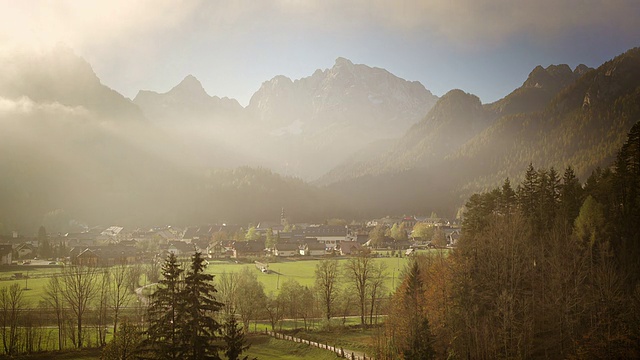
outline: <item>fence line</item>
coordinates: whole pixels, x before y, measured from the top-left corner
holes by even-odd
[[[367,358],[365,353],[356,352],[351,350],[345,349],[341,347],[331,346],[326,343],[320,343],[284,334],[273,331],[264,330],[266,334],[275,338],[305,344],[323,349],[334,352],[338,357],[345,358],[353,360],[371,360],[374,358],[372,357]]]

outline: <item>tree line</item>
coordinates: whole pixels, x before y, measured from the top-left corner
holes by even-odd
[[[403,353],[405,359],[415,358],[452,357],[484,359],[509,358],[638,358],[640,354],[640,130],[640,123],[634,126],[611,167],[594,171],[584,184],[580,183],[571,167],[567,167],[562,176],[554,169],[536,169],[530,164],[521,183],[514,189],[507,178],[501,188],[471,196],[467,203],[462,236],[457,249],[448,256],[418,257],[407,271],[401,284],[394,294],[387,323],[377,343],[378,358],[397,358],[392,354]],[[416,357],[416,348],[421,355]]]

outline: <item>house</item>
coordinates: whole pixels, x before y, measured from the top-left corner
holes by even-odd
[[[279,243],[274,246],[274,255],[280,257],[291,257],[296,255],[300,253],[299,245],[295,243]]]
[[[402,219],[401,223],[405,225],[405,228],[410,229],[414,227],[416,225],[417,221],[415,217],[413,216],[406,216]]]
[[[326,248],[324,244],[316,240],[310,240],[303,244],[300,248],[300,254],[304,256],[322,256],[326,254]]]
[[[65,235],[67,246],[71,247],[82,246],[93,246],[96,244],[96,240],[100,233],[96,233],[96,231],[86,231],[88,232],[72,233],[68,233]]]
[[[16,255],[17,253],[18,258],[29,258],[34,256],[35,254],[35,250],[34,246],[28,243],[22,243],[15,249]]]
[[[326,249],[334,249],[339,246],[340,243],[347,240],[348,230],[347,226],[314,225],[311,225],[303,229],[293,231],[293,239],[296,239],[296,235],[300,235],[304,238],[316,238],[320,242],[324,244]]]
[[[194,254],[196,250],[195,245],[191,244],[181,241],[175,241],[170,244],[167,250],[169,253],[173,253],[176,256],[185,256]]]
[[[233,258],[248,257],[255,257],[264,256],[265,248],[265,241],[261,239],[262,240],[248,241],[235,241],[233,244]]]
[[[348,255],[355,254],[361,251],[362,251],[362,247],[359,243],[355,242],[343,242],[340,247],[340,251],[341,255]]]
[[[460,229],[446,229],[444,230],[445,234],[445,237],[447,241],[447,245],[450,246],[456,246],[461,236]]]
[[[138,252],[136,248],[132,246],[114,245],[107,245],[103,246],[81,247],[74,247],[70,253],[71,264],[83,266],[111,266],[121,264],[131,264],[138,261]]]
[[[218,258],[227,256],[231,256],[234,252],[227,253],[227,249],[222,241],[212,241],[214,242],[210,242],[206,248],[206,254],[207,254],[209,258]]]
[[[124,227],[116,226],[111,226],[106,229],[100,233],[101,236],[115,241],[119,241],[124,240],[126,239],[125,232],[123,232]]]
[[[99,260],[99,258],[97,254],[92,250],[87,248],[74,258],[75,262],[74,263],[75,265],[84,266],[94,267],[98,266]]]
[[[12,246],[9,244],[1,244],[0,247],[0,265],[11,265],[12,261]]]

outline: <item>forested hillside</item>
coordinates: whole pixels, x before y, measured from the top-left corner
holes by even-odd
[[[441,99],[423,121],[415,126],[386,153],[366,161],[344,164],[325,177],[328,182],[336,181],[328,187],[341,195],[365,203],[371,208],[398,208],[404,203],[408,212],[427,207],[441,209],[448,214],[455,215],[455,208],[474,192],[498,186],[506,176],[518,181],[528,164],[562,169],[571,163],[579,179],[584,180],[595,167],[607,165],[623,143],[627,132],[640,118],[640,49],[632,49],[594,70],[579,67],[574,71],[549,68],[541,81],[540,69],[535,69],[522,87],[496,103],[482,106],[477,102],[473,105],[472,96],[459,92],[452,92]],[[525,104],[522,98],[526,92],[532,96]],[[440,124],[458,124],[444,129]],[[383,194],[372,199],[365,194]],[[543,106],[540,99],[550,98]],[[479,130],[472,137],[473,129]],[[512,113],[516,110],[529,112]]]
[[[406,354],[419,349],[425,354],[435,354],[439,358],[454,356],[462,358],[574,358],[588,359],[609,358],[631,359],[640,357],[640,229],[640,122],[632,128],[611,169],[594,171],[583,186],[568,166],[561,175],[554,170],[529,166],[522,182],[514,187],[507,178],[501,186],[489,192],[473,195],[467,202],[462,237],[456,250],[449,257],[439,256],[418,259],[395,294],[391,312],[379,349],[380,358],[391,358],[399,352]]]

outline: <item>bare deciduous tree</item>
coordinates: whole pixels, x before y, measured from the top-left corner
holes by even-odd
[[[113,336],[117,337],[117,330],[121,309],[127,306],[130,302],[132,298],[127,290],[127,281],[130,276],[129,274],[131,270],[129,266],[122,264],[121,265],[117,265],[111,268],[111,276],[112,280],[110,283],[110,306],[113,311]]]
[[[76,266],[68,266],[63,269],[61,281],[62,283],[61,290],[64,300],[75,316],[76,338],[75,336],[77,348],[83,348],[83,322],[85,314],[88,309],[91,302],[97,294],[97,284],[98,270],[92,267]]]
[[[236,308],[240,316],[243,323],[244,330],[248,332],[251,319],[252,320],[256,320],[263,311],[266,303],[266,297],[262,283],[259,282],[256,276],[249,268],[246,268],[239,274],[237,286],[237,294],[241,294],[241,296],[237,296],[235,300]]]
[[[56,319],[56,323],[58,331],[58,349],[61,350],[64,348],[65,340],[65,330],[66,332],[65,321],[64,300],[62,292],[60,276],[54,274],[49,280],[45,287],[45,296],[44,298],[47,304],[53,309]]]
[[[355,256],[347,260],[344,266],[344,273],[346,281],[356,293],[357,297],[362,328],[366,327],[367,302],[368,298],[367,296],[370,285],[373,268],[373,260],[368,251],[361,251]]]
[[[332,308],[337,296],[337,290],[336,286],[338,275],[338,264],[336,260],[332,259],[328,259],[320,262],[316,265],[315,278],[316,288],[320,298],[325,314],[327,320],[330,320],[332,316]]]
[[[17,282],[8,287],[4,287],[0,289],[0,335],[2,339],[5,354],[11,355],[16,354],[18,342],[18,325],[19,315],[24,306],[23,290]]]
[[[239,274],[232,272],[230,273],[224,272],[218,276],[217,275],[218,291],[220,300],[224,305],[225,303],[224,310],[227,316],[236,312],[236,308],[235,302],[236,298],[236,293],[238,285],[238,280]]]

